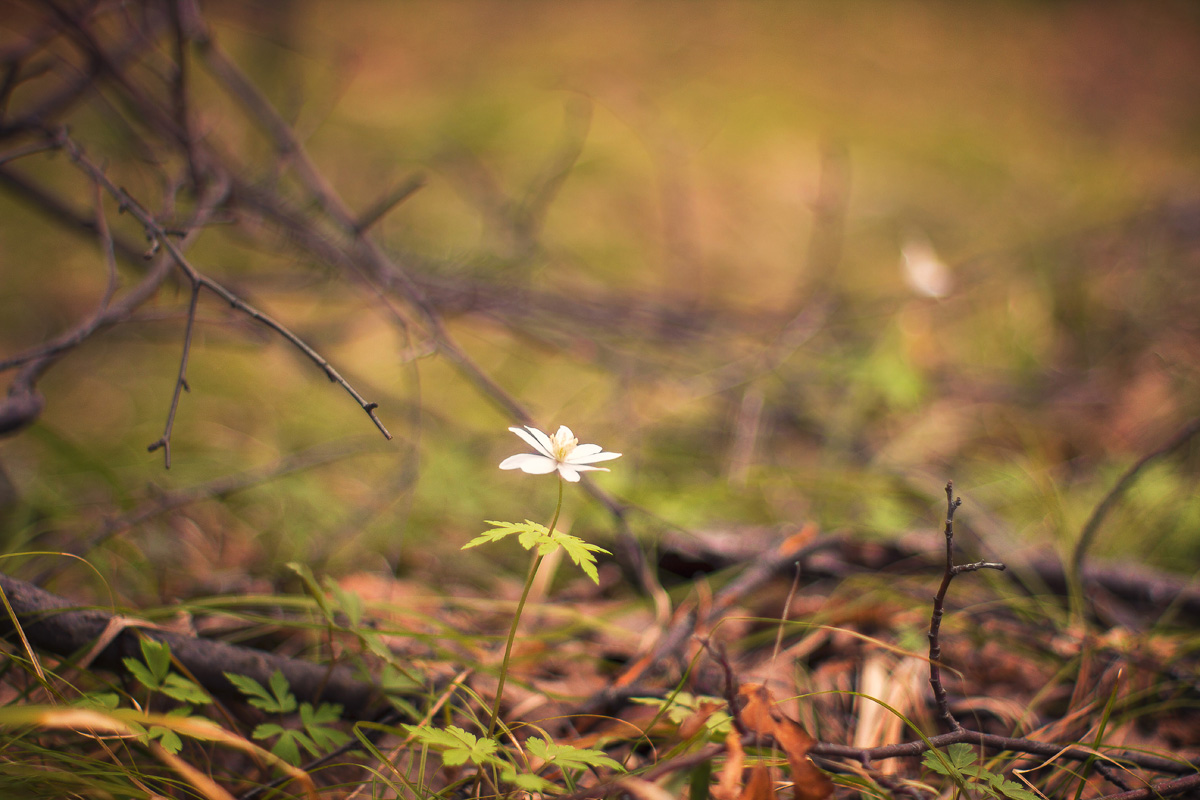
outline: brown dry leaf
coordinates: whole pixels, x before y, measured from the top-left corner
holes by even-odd
[[[792,771],[795,800],[822,800],[833,793],[833,785],[827,775],[816,767],[807,754],[815,742],[802,726],[779,711],[775,700],[770,691],[760,684],[744,684],[739,689],[739,697],[744,698],[745,704],[741,711],[742,722],[750,732],[772,736],[784,751]]]
[[[703,730],[708,719],[718,710],[724,707],[726,703],[719,701],[700,701],[696,710],[687,716],[680,724],[678,730],[678,735],[680,739],[687,741]]]
[[[769,769],[766,765],[758,764],[751,768],[751,775],[742,792],[739,800],[775,800],[775,792]]]
[[[738,788],[740,784],[744,765],[744,753],[738,733],[731,729],[726,738],[726,759],[718,786],[712,787],[711,794],[717,800],[734,800],[739,796]]]

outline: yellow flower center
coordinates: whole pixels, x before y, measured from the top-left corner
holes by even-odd
[[[578,439],[574,437],[570,437],[566,431],[560,429],[554,435],[550,437],[552,446],[551,450],[557,461],[565,461],[571,452],[575,449],[578,444]]]

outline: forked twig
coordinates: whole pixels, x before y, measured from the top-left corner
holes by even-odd
[[[933,690],[939,716],[951,730],[958,731],[964,729],[950,711],[946,692],[941,676],[941,651],[939,635],[941,622],[944,612],[944,602],[951,582],[957,574],[984,569],[994,569],[1002,571],[1007,568],[1003,563],[991,562],[978,562],[955,565],[953,557],[953,520],[955,512],[961,505],[961,498],[953,497],[953,481],[946,483],[947,511],[944,532],[946,543],[946,559],[942,582],[934,598],[928,638],[930,643],[929,655],[930,675],[929,682]]]

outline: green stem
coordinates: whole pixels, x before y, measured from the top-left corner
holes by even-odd
[[[535,550],[510,629],[500,670],[500,674],[488,731],[488,737],[493,739],[499,719],[503,694],[509,667],[512,650],[522,614],[543,556]],[[558,498],[556,508],[549,527],[549,534],[553,533],[561,512],[563,496],[563,482],[561,478],[558,482]]]

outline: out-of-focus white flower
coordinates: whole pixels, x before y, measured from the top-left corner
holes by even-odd
[[[938,298],[946,297],[952,289],[952,280],[950,270],[940,258],[927,238],[920,234],[911,234],[902,248],[902,264],[906,281],[913,290],[927,297]]]
[[[622,454],[603,451],[599,444],[579,444],[569,428],[562,425],[552,437],[532,426],[508,428],[535,449],[538,453],[526,453],[510,456],[499,464],[501,469],[519,469],[530,474],[548,474],[557,471],[565,481],[576,482],[580,480],[580,472],[595,470],[609,471],[603,467],[591,466],[595,463],[617,458]]]

